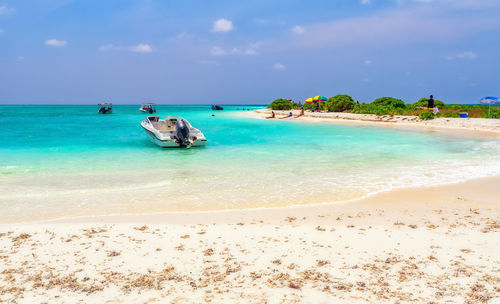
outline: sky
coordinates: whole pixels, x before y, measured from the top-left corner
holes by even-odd
[[[360,102],[370,102],[379,97],[390,96],[412,103],[429,94],[448,103],[476,103],[483,96],[500,96],[500,0],[254,0],[250,1],[194,0],[0,0],[0,104],[94,104],[105,101],[121,104],[137,104],[148,101],[164,104],[267,104],[277,98],[289,98],[300,101],[315,95],[333,96],[347,93]]]

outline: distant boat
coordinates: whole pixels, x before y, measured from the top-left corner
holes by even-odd
[[[222,106],[216,105],[212,105],[212,110],[224,110]]]
[[[144,129],[152,142],[161,147],[185,147],[187,148],[200,146],[204,146],[206,142],[206,139],[204,135],[200,130],[193,127],[191,125],[186,119],[174,116],[167,116],[163,121],[158,116],[149,116],[141,122],[141,125]]]
[[[153,103],[146,103],[142,104],[139,110],[142,112],[151,114],[156,113],[155,104]]]
[[[98,114],[112,114],[112,103],[101,103],[103,104],[98,104],[99,108],[98,110]]]

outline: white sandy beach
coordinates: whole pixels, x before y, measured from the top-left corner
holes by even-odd
[[[428,188],[405,189],[384,193],[356,202],[315,206],[203,213],[186,213],[70,219],[52,222],[0,225],[0,301],[19,303],[47,302],[52,303],[82,302],[119,303],[405,303],[500,303],[500,219],[499,190],[500,177],[470,181],[466,183]]]
[[[296,118],[287,118],[283,120],[290,120],[307,122],[328,123],[338,123],[362,125],[373,125],[406,128],[422,128],[430,130],[436,129],[455,130],[467,132],[500,134],[500,119],[472,118],[446,118],[442,117],[429,120],[422,120],[415,116],[362,114],[344,113],[330,112],[326,113],[316,112],[306,112],[303,116]],[[250,117],[263,119],[271,115],[271,109],[260,109],[249,112],[244,112],[241,114]],[[274,111],[278,119],[286,117],[291,111],[295,117],[300,113],[299,109],[290,111]]]

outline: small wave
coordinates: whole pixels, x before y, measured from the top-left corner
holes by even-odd
[[[86,194],[91,193],[93,194],[98,193],[102,193],[127,192],[134,190],[141,190],[159,188],[165,187],[170,185],[173,183],[169,180],[145,184],[141,184],[132,186],[110,187],[106,188],[92,188],[69,190],[55,190],[45,191],[34,193],[24,193],[20,194],[16,192],[17,193],[12,194],[2,195],[0,197],[5,198],[39,198],[51,196],[63,195]]]
[[[0,169],[14,169],[19,167],[17,166],[10,165],[6,166],[1,166]]]

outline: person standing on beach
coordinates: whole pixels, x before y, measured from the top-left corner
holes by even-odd
[[[428,100],[428,104],[427,108],[430,109],[434,108],[434,102],[433,95],[430,95],[430,98]]]

